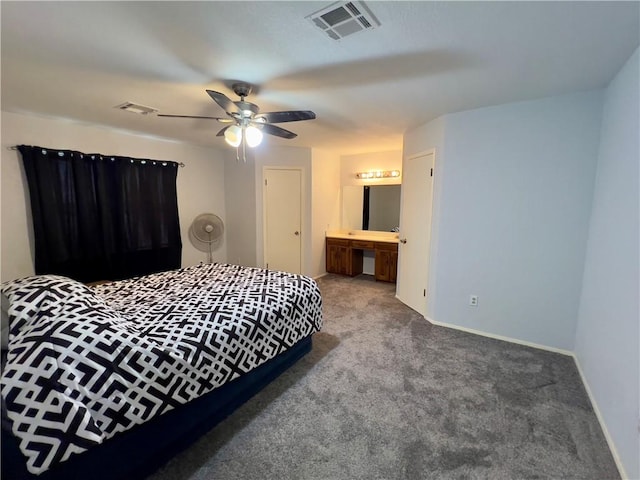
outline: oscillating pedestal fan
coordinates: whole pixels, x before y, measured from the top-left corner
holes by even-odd
[[[207,260],[210,264],[212,261],[212,257],[213,245],[217,242],[221,240],[224,232],[224,224],[220,217],[214,214],[209,213],[205,213],[197,216],[193,221],[190,228],[190,239],[195,248],[208,254]]]

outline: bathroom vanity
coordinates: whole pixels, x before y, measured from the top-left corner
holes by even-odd
[[[357,231],[326,232],[326,272],[345,275],[355,276],[363,273],[363,251],[373,251],[375,258],[375,280],[395,283],[397,276],[398,242],[398,237],[396,233]]]

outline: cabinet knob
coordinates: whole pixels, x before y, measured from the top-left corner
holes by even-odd
[[[298,236],[299,235],[299,231],[295,231],[294,234],[294,235]]]
[[[399,243],[405,244],[407,243],[407,239],[405,238],[403,239],[398,240],[401,242]]]

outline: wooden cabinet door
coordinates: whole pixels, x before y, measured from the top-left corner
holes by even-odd
[[[389,254],[389,282],[391,282],[395,283],[397,280],[397,273],[398,255],[397,251],[395,252],[390,251]]]
[[[349,252],[348,241],[344,241],[327,239],[326,244],[326,269],[328,273],[335,273],[345,275],[349,275]]]
[[[349,253],[350,249],[348,247],[340,246],[333,247],[334,251],[335,264],[336,272],[343,275],[349,275]]]
[[[376,280],[390,282],[390,252],[383,250],[376,250],[375,255],[375,276]]]
[[[375,277],[377,281],[396,282],[397,276],[397,263],[398,257],[397,248],[397,244],[387,243],[376,243],[375,248]]]
[[[398,247],[397,243],[354,240],[335,238],[326,238],[326,272],[344,275],[356,276],[362,273],[363,269],[363,250],[375,250],[375,280],[395,283],[397,276],[398,252]]]
[[[340,255],[340,247],[327,242],[326,251],[326,269],[328,273],[339,273]]]

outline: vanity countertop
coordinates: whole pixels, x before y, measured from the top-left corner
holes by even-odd
[[[360,231],[330,231],[326,232],[326,238],[335,238],[356,240],[381,242],[392,243],[398,243],[398,234],[394,232],[371,232],[358,230]]]

